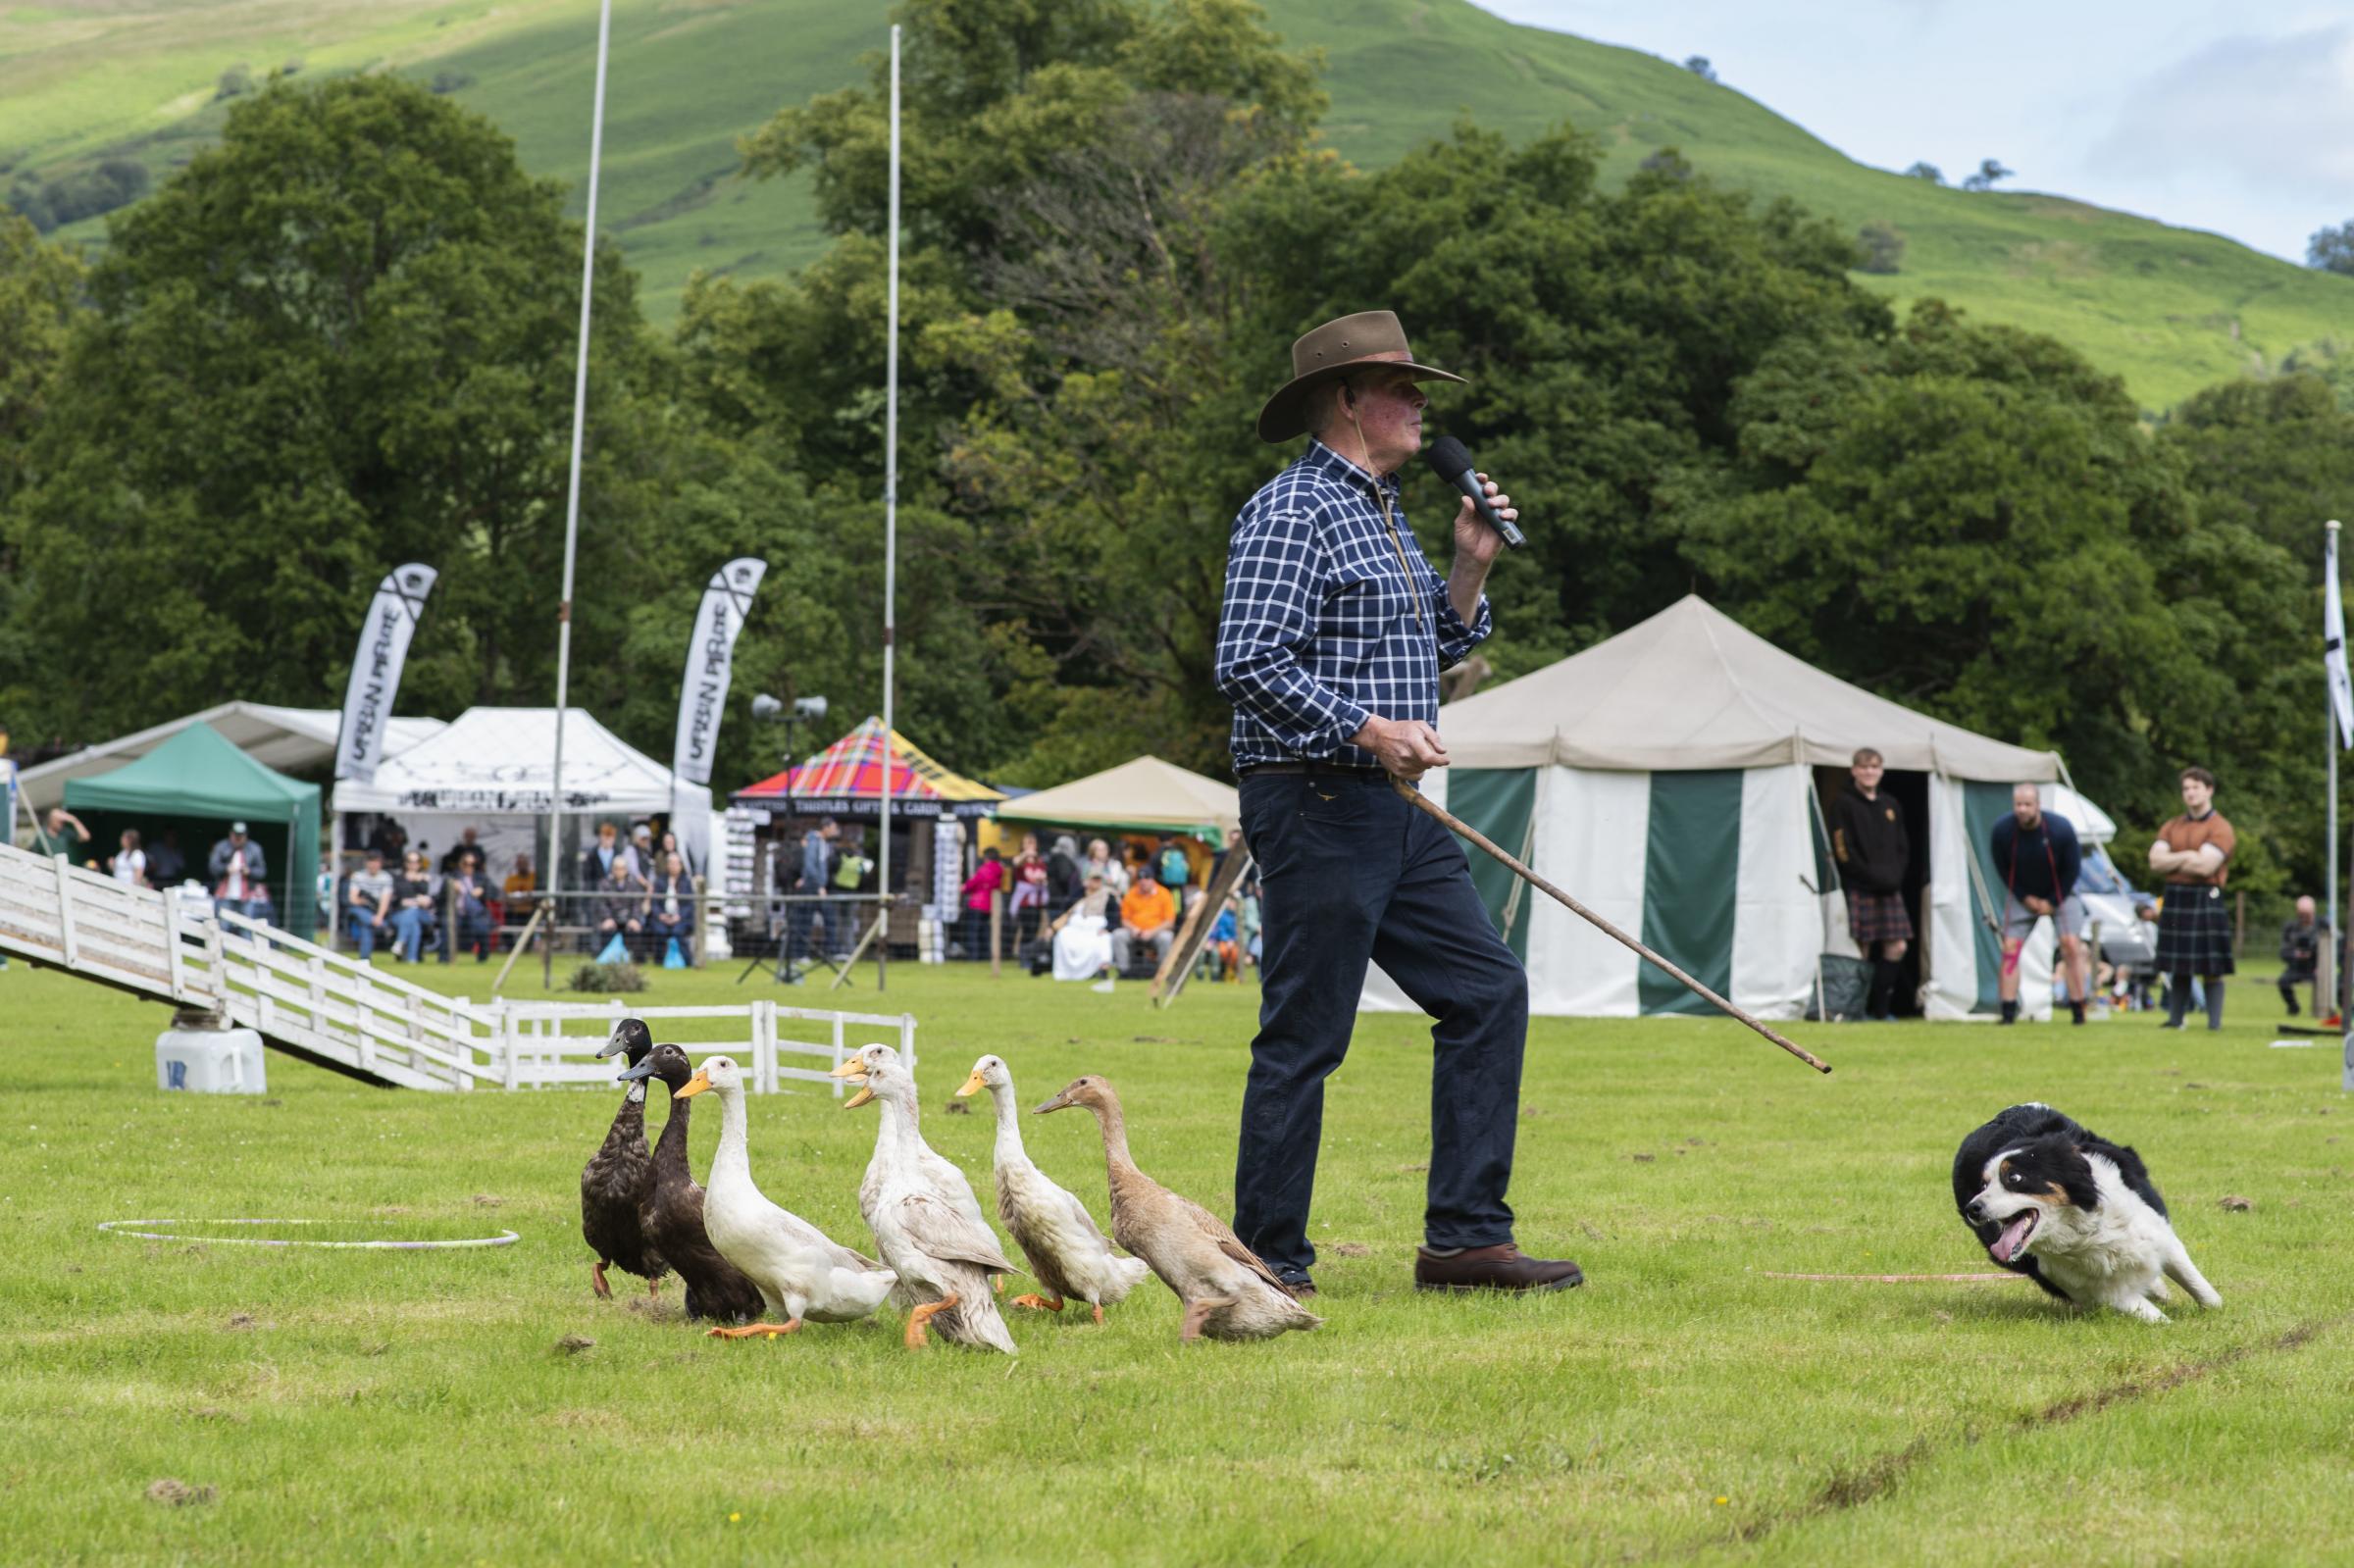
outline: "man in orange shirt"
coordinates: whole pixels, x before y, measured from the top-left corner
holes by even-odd
[[[1126,973],[1135,944],[1149,941],[1154,948],[1156,960],[1166,956],[1173,941],[1176,913],[1174,899],[1168,890],[1157,884],[1149,863],[1139,868],[1133,885],[1120,903],[1120,929],[1112,934],[1112,957],[1116,972]]]
[[[2192,976],[2201,978],[2210,1031],[2222,1029],[2225,977],[2234,973],[2231,921],[2224,900],[2229,861],[2236,847],[2234,829],[2214,807],[2216,777],[2203,767],[2189,767],[2179,775],[2185,812],[2161,827],[2149,852],[2149,866],[2165,878],[2155,967],[2169,977],[2169,1029],[2183,1029]]]

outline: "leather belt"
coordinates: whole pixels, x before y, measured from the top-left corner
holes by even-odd
[[[1360,779],[1377,779],[1383,776],[1383,770],[1374,766],[1339,764],[1321,760],[1260,762],[1240,770],[1239,776],[1245,778],[1259,775],[1275,775]]]

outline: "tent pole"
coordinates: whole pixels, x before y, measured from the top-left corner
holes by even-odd
[[[891,844],[896,620],[896,552],[897,339],[900,203],[900,26],[895,24],[891,29],[891,59],[886,371],[887,375],[885,478],[886,566],[883,640],[883,720],[885,729],[879,815],[878,910],[883,938],[876,948],[878,992],[887,987],[891,897]]]
[[[609,51],[611,0],[601,0],[592,106],[591,142],[584,235],[584,259],[560,604],[548,847],[545,877],[548,900],[555,901],[561,888],[558,844],[562,800],[562,772],[577,549],[581,472],[588,381],[602,129]],[[552,936],[543,968],[543,979],[552,983]]]

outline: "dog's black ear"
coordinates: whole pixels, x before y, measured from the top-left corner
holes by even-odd
[[[2101,1201],[2093,1170],[2084,1148],[2071,1145],[2058,1163],[2060,1183],[2071,1204],[2084,1211],[2097,1210]]]

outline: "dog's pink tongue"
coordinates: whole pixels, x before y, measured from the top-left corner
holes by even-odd
[[[2032,1212],[2017,1217],[2002,1233],[1990,1246],[1990,1254],[1997,1262],[2006,1263],[2013,1261],[2033,1224]]]

